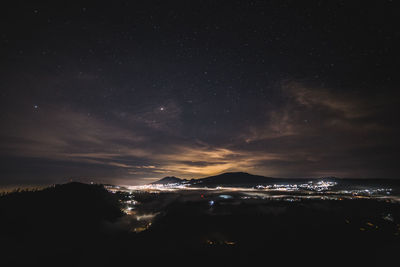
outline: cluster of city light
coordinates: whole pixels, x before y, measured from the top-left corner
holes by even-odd
[[[337,182],[330,181],[326,181],[322,180],[322,181],[315,182],[311,181],[306,184],[303,184],[299,185],[300,188],[309,190],[321,192],[319,191],[325,191],[330,190],[333,186],[337,185]]]
[[[126,187],[130,190],[137,191],[175,191],[179,190],[188,189],[189,188],[187,184],[177,183],[169,183],[167,184],[154,184],[135,186],[130,186]]]
[[[150,213],[148,214],[134,214],[133,219],[136,220],[135,224],[136,226],[132,228],[132,231],[138,233],[146,230],[151,226],[154,219],[159,213]]]
[[[392,191],[392,189],[390,188],[371,188],[369,189],[362,189],[348,190],[344,190],[338,191],[338,193],[345,194],[354,195],[358,196],[358,195],[362,196],[379,195],[383,194],[390,195]]]
[[[374,196],[349,195],[331,194],[323,195],[319,194],[299,195],[273,195],[258,193],[253,193],[249,192],[244,194],[246,195],[239,198],[244,200],[249,199],[257,199],[268,200],[283,201],[292,202],[304,200],[309,200],[313,199],[322,200],[334,200],[338,201],[343,200],[368,199],[372,199],[392,202],[395,203],[400,203],[400,198],[395,196],[380,196],[382,195]]]
[[[232,246],[236,245],[236,242],[232,241],[222,240],[206,240],[206,244],[211,246],[220,245],[225,245]]]
[[[289,191],[307,190],[314,191],[318,191],[318,192],[330,190],[333,186],[337,185],[337,183],[336,182],[328,181],[309,181],[311,182],[300,184],[284,184],[262,185],[258,185],[254,188],[258,189],[267,190]]]
[[[133,228],[132,231],[137,233],[142,232],[148,229],[152,224],[151,222],[148,223],[142,226],[136,227]]]
[[[244,188],[240,187],[225,187],[221,186],[208,188],[206,187],[196,187],[181,183],[159,184],[126,187],[122,186],[105,186],[108,190],[114,193],[123,192],[125,197],[121,202],[124,206],[123,211],[130,218],[131,226],[131,231],[138,233],[145,231],[150,228],[155,218],[159,213],[144,213],[140,207],[142,204],[135,199],[135,195],[143,193],[157,194],[174,191],[189,192],[191,193],[186,195],[192,197],[198,195],[199,200],[204,198],[208,203],[211,211],[215,205],[222,203],[237,203],[251,199],[258,200],[294,202],[310,200],[327,200],[336,201],[358,199],[372,199],[396,203],[400,203],[400,197],[392,193],[392,188],[380,188],[354,187],[350,189],[343,190],[338,188],[332,188],[338,184],[332,181],[319,180],[305,183],[282,184],[260,185],[253,187]],[[392,214],[388,213],[383,215],[383,219],[390,222],[394,222],[394,218]],[[227,245],[234,245],[234,242],[229,241],[220,243]],[[211,241],[207,244],[218,244],[218,242]],[[400,228],[396,234],[400,235]]]
[[[371,188],[340,190],[333,190],[333,188],[338,182],[322,180],[316,180],[305,183],[259,185],[251,188],[235,187],[225,187],[221,186],[208,188],[206,187],[195,187],[188,184],[177,183],[145,185],[141,186],[119,187],[109,187],[108,189],[113,192],[122,191],[131,193],[143,191],[149,193],[155,193],[181,191],[209,191],[213,194],[221,192],[220,199],[224,199],[235,198],[226,194],[227,192],[242,194],[241,199],[253,198],[258,199],[291,201],[300,201],[304,199],[336,200],[353,199],[371,199],[384,200],[394,202],[400,202],[400,198],[391,194],[392,188]],[[126,206],[125,212],[132,215],[132,211],[138,203],[132,199],[125,202]],[[280,192],[287,192],[287,194],[276,195]],[[211,205],[213,206],[214,200]]]
[[[329,190],[332,186],[336,185],[336,182],[319,181],[318,183],[311,182],[304,184],[282,184],[262,185],[258,185],[253,188],[233,187],[220,186],[214,187],[199,187],[191,186],[187,184],[174,183],[164,184],[145,185],[139,186],[132,186],[128,187],[129,190],[148,191],[152,191],[156,190],[163,191],[191,190],[201,190],[214,191],[218,190],[239,191],[251,191],[255,189],[262,190],[292,191],[304,190],[319,191],[324,191]]]

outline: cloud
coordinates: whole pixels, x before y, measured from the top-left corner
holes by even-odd
[[[180,133],[182,125],[181,119],[180,119],[182,111],[180,107],[173,101],[169,100],[165,100],[158,105],[151,105],[139,108],[133,113],[117,111],[113,112],[115,116],[126,123],[130,123],[136,127],[146,128],[155,131],[162,132],[173,135],[177,135]]]
[[[319,110],[325,112],[330,112],[335,115],[350,119],[360,118],[367,116],[373,112],[372,106],[367,107],[368,103],[363,99],[350,93],[343,92],[339,93],[338,92],[334,93],[325,88],[316,88],[308,87],[298,82],[291,81],[283,86],[283,90],[298,104],[314,110]]]
[[[320,136],[321,134],[342,133],[357,135],[364,131],[375,131],[379,132],[387,130],[387,126],[376,119],[376,114],[381,114],[385,110],[387,103],[375,98],[368,96],[363,96],[353,93],[340,92],[324,88],[317,88],[305,85],[299,82],[289,81],[282,84],[282,94],[286,101],[280,106],[272,110],[268,110],[265,114],[265,123],[260,125],[249,126],[247,132],[243,132],[242,138],[247,142],[262,140],[269,140],[291,136],[295,138],[299,136]]]
[[[231,131],[221,129],[215,132],[221,142],[216,143],[213,136],[203,135],[201,141],[183,131],[188,128],[182,118],[184,109],[174,101],[165,101],[159,105],[144,105],[132,111],[112,110],[109,116],[98,117],[82,109],[73,109],[61,106],[41,109],[21,115],[10,116],[1,132],[0,156],[10,158],[20,158],[24,165],[10,171],[6,175],[21,172],[26,176],[42,175],[48,170],[49,176],[60,177],[72,176],[77,177],[87,176],[95,180],[125,184],[134,184],[169,175],[185,178],[198,178],[229,171],[243,171],[269,176],[288,177],[332,175],[343,176],[370,176],[381,175],[378,167],[374,167],[374,163],[379,162],[385,165],[385,171],[396,169],[388,158],[395,152],[379,149],[388,144],[397,144],[387,123],[376,119],[387,111],[384,103],[378,99],[340,92],[325,88],[317,88],[298,82],[291,81],[283,83],[280,96],[282,101],[274,106],[258,110],[264,121],[245,122]],[[197,121],[193,123],[195,127],[203,122]]]
[[[170,131],[167,124],[157,128],[152,124],[147,124],[147,119],[151,116],[149,111],[136,114],[126,114],[127,119],[123,125],[118,121],[99,119],[84,112],[80,112],[61,109],[51,114],[32,114],[29,119],[21,120],[16,120],[15,127],[2,132],[2,139],[9,141],[1,144],[3,155],[19,157],[45,159],[49,161],[62,161],[72,163],[84,163],[95,168],[102,166],[109,168],[109,173],[102,173],[112,179],[117,170],[121,178],[159,176],[171,173],[175,175],[189,178],[205,176],[231,170],[244,170],[252,167],[249,153],[233,151],[227,148],[211,146],[203,142],[189,141],[178,136],[176,131]],[[166,116],[170,121],[174,121],[179,115],[179,109],[167,104],[164,109],[171,109],[172,114]]]
[[[391,172],[394,166],[387,151],[382,152],[380,148],[386,144],[398,144],[394,137],[393,129],[387,120],[381,120],[386,117],[390,118],[390,107],[393,103],[385,101],[379,97],[371,97],[371,95],[360,95],[353,92],[344,92],[327,88],[321,88],[309,86],[303,83],[291,81],[284,82],[281,88],[283,103],[265,111],[265,121],[261,124],[248,126],[242,131],[237,142],[231,148],[236,151],[240,149],[250,152],[254,155],[273,154],[276,158],[252,161],[252,168],[266,174],[290,177],[332,175],[350,177],[372,177],[381,176]],[[377,165],[385,164],[385,168],[379,171]],[[374,150],[378,152],[375,154],[370,152]],[[360,153],[367,150],[369,153]]]

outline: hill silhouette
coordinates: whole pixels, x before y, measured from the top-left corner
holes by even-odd
[[[183,179],[172,176],[169,176],[165,177],[157,181],[150,183],[153,184],[169,184],[178,183],[182,183],[188,181],[185,179]]]
[[[166,177],[151,184],[158,184],[181,183],[186,183],[190,185],[203,186],[209,186],[213,187],[220,186],[252,186],[262,184],[268,184],[279,181],[284,181],[280,178],[275,178],[262,176],[258,175],[254,175],[244,172],[228,172],[221,174],[217,175],[198,179],[187,180],[174,177]]]
[[[248,173],[242,172],[227,172],[229,173],[224,173],[219,175],[213,176],[208,177],[200,179],[197,180],[197,183],[203,185],[237,185],[258,184],[269,183],[274,181],[278,179],[277,178],[265,177],[266,176],[253,175]]]
[[[32,191],[17,191],[1,196],[0,201],[0,210],[4,218],[0,224],[8,223],[15,227],[20,224],[24,224],[25,219],[28,219],[32,216],[38,217],[33,223],[40,225],[40,227],[52,227],[47,221],[50,219],[55,220],[68,221],[68,223],[74,223],[79,221],[79,225],[83,221],[89,223],[97,222],[103,220],[113,220],[122,215],[118,199],[111,194],[101,185],[91,185],[74,182],[69,184],[57,185],[42,190]]]
[[[0,236],[1,243],[0,248],[2,252],[8,252],[3,254],[2,261],[8,264],[3,266],[35,265],[35,258],[42,264],[51,262],[55,258],[71,254],[76,259],[84,250],[90,251],[96,248],[96,243],[103,243],[107,236],[104,225],[113,222],[122,216],[121,204],[116,196],[108,191],[101,185],[91,185],[73,182],[66,184],[53,186],[42,190],[28,191],[16,191],[0,196]],[[61,261],[57,260],[57,265],[63,264],[72,266],[67,257]],[[39,257],[43,252],[47,253],[45,259]]]
[[[188,180],[175,177],[166,177],[150,184],[178,184],[180,183],[196,187],[211,187],[226,186],[249,187],[253,187],[259,185],[284,184],[299,183],[306,183],[312,180],[316,180],[320,179],[339,182],[342,187],[354,185],[376,186],[381,184],[385,184],[392,187],[397,188],[400,186],[400,179],[370,178],[366,179],[360,178],[345,178],[331,177],[309,178],[286,178],[268,177],[259,175],[255,175],[244,172],[226,172],[218,175],[195,179]]]

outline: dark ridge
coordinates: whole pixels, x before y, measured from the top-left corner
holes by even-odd
[[[78,183],[76,182],[52,186],[41,190],[29,191],[17,191],[0,195],[0,251],[4,252],[1,259],[5,266],[82,266],[76,263],[84,252],[92,256],[109,243],[114,243],[112,247],[117,246],[111,237],[122,234],[122,229],[113,227],[123,215],[121,203],[117,195],[106,190],[103,185]],[[101,258],[91,257],[91,264],[84,264],[88,266],[101,266]]]
[[[121,205],[117,198],[109,192],[101,185],[92,185],[75,182],[65,184],[52,186],[41,190],[31,191],[17,191],[5,194],[0,197],[0,212],[2,215],[2,219],[0,223],[0,235],[5,235],[14,232],[17,234],[25,235],[32,231],[42,230],[46,233],[59,228],[65,228],[65,232],[83,230],[87,227],[93,229],[92,227],[97,225],[104,221],[112,221],[122,216]]]
[[[165,177],[157,181],[150,183],[153,184],[166,184],[181,183],[187,181],[186,179],[182,179],[172,176],[167,176],[169,177]]]
[[[278,178],[274,178],[257,175],[253,175],[248,173],[242,172],[230,172],[224,173],[219,175],[202,178],[195,181],[196,184],[201,185],[207,186],[230,185],[252,185],[270,183],[276,180],[280,180]]]
[[[276,180],[280,180],[279,178],[263,177],[265,176],[253,175],[248,173],[242,172],[230,172],[204,178],[187,180],[188,179],[182,179],[175,177],[166,177],[150,184],[161,184],[184,183],[188,183],[192,185],[234,185],[255,184],[259,184],[268,183]]]
[[[326,180],[339,182],[342,186],[351,185],[372,185],[383,184],[391,186],[400,186],[400,180],[394,179],[384,179],[382,178],[378,179],[346,178],[332,177],[334,176],[314,178],[284,178],[268,177],[259,175],[255,175],[244,172],[228,172],[217,175],[203,178],[187,180],[188,179],[182,179],[175,177],[166,177],[150,184],[177,184],[181,183],[196,187],[207,187],[230,186],[252,187],[258,185],[267,185],[277,183],[281,184],[294,183],[305,183],[311,180],[317,180],[321,179]]]

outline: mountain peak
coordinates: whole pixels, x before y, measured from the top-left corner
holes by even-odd
[[[198,179],[186,180],[188,179],[182,179],[172,176],[165,177],[150,184],[157,184],[161,185],[186,183],[190,185],[212,186],[225,185],[243,185],[250,184],[254,185],[259,184],[263,184],[270,181],[273,178],[250,174],[245,172],[228,172],[217,175]]]
[[[157,181],[150,183],[153,184],[169,184],[182,183],[184,181],[188,181],[185,179],[181,179],[174,176],[169,176],[165,177]]]

